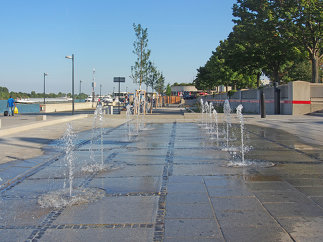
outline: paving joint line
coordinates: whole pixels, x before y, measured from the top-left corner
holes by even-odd
[[[207,186],[205,180],[203,176],[202,178],[204,187],[205,187],[208,198],[209,205],[210,205],[212,210],[213,216],[215,219],[217,225],[221,233],[223,239],[225,240],[224,234],[219,222],[217,217],[216,214],[213,204],[211,200],[211,197]]]
[[[168,177],[171,176],[172,172],[174,153],[174,149],[176,133],[176,122],[174,122],[172,128],[171,134],[170,135],[170,139],[168,144],[168,148],[165,160],[165,163],[162,176],[162,183],[160,191],[160,195],[158,201],[158,206],[156,220],[155,225],[154,236],[153,240],[156,241],[162,241],[164,240],[165,232],[165,226],[166,204],[167,189],[168,183]]]

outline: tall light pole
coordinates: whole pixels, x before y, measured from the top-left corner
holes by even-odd
[[[80,85],[79,94],[83,93],[81,92],[81,88],[82,80],[80,80]]]
[[[73,60],[72,61],[72,115],[74,115],[74,54],[71,55],[73,56],[65,56],[65,58]]]
[[[47,73],[43,73],[44,77],[44,105],[45,103],[45,78],[48,74]]]
[[[101,99],[101,94],[102,84],[100,84],[100,97]]]
[[[95,78],[95,68],[93,68],[93,74],[92,89],[92,107],[93,109],[95,98],[95,89],[94,88],[96,87]]]
[[[95,98],[95,89],[94,89],[96,85],[95,82],[95,68],[93,68],[93,75],[92,90],[92,102],[94,102]]]

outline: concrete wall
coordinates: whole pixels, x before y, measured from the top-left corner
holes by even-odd
[[[278,86],[280,93],[280,114],[298,115],[313,112],[319,110],[323,110],[323,84],[312,83],[300,81],[295,81],[284,85]],[[243,111],[246,113],[251,113],[260,114],[260,107],[259,102],[261,90],[255,89],[250,90],[238,91],[229,98],[232,111],[240,104],[244,105]],[[275,114],[275,87],[267,87],[262,89],[264,93],[265,99],[266,114]],[[218,94],[213,96],[209,95],[205,97],[202,97],[203,100],[216,103],[222,103],[228,98],[227,94]]]
[[[72,103],[57,103],[55,104],[50,104],[40,105],[41,112],[46,113],[61,112],[68,111],[72,111]],[[74,110],[81,110],[92,109],[92,102],[87,102],[83,103],[74,103]],[[96,103],[93,103],[93,108],[96,108]]]
[[[311,112],[316,112],[314,111],[322,110],[323,108],[323,84],[319,83],[311,83],[310,89],[311,97]]]

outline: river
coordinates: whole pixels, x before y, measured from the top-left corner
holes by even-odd
[[[18,112],[21,113],[39,113],[40,111],[40,104],[17,104]],[[4,111],[8,110],[7,105],[7,100],[0,100],[0,113],[4,114]]]
[[[34,104],[23,104],[17,103],[18,112],[21,113],[39,113],[40,111],[40,103]],[[7,105],[7,100],[0,100],[0,114],[2,114],[3,116],[4,111],[8,110]],[[81,100],[75,99],[75,102],[84,102],[84,100]]]

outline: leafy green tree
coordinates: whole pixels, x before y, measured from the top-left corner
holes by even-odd
[[[150,86],[153,93],[154,88],[156,85],[158,78],[158,74],[159,74],[156,67],[155,67],[153,63],[149,61],[147,73],[147,75],[145,79],[145,83],[148,90],[148,86],[149,88]]]
[[[162,73],[161,73],[157,71],[157,78],[155,90],[160,94],[163,94],[164,92],[165,86],[164,88],[165,83],[165,79]],[[171,94],[171,91],[170,92]]]
[[[79,99],[82,100],[87,98],[89,96],[87,94],[81,93],[77,95],[76,94],[75,99]]]
[[[258,70],[258,81],[260,76],[260,69],[268,76],[270,76],[275,82],[279,83],[281,78],[284,73],[284,69],[289,63],[291,61],[299,58],[300,50],[290,41],[282,36],[278,28],[281,18],[276,12],[276,6],[275,1],[267,0],[237,0],[237,4],[234,4],[233,11],[233,15],[237,18],[233,21],[236,23],[234,34],[237,34],[240,41],[244,47],[248,47],[244,50],[245,57],[252,57],[248,60],[254,63],[250,64],[247,60],[248,65],[246,69],[251,73],[249,67],[257,67],[253,70]]]
[[[166,92],[164,93],[168,96],[171,96],[171,85],[168,83],[166,87]]]
[[[275,10],[273,13],[279,17],[279,23],[277,27],[281,35],[286,38],[289,42],[293,42],[295,46],[301,46],[308,52],[312,65],[312,82],[317,83],[322,82],[322,78],[320,75],[320,62],[323,56],[322,49],[322,33],[323,7],[322,0],[274,0]]]
[[[211,72],[205,67],[199,67],[201,68],[197,69],[197,76],[194,82],[195,87],[199,90],[208,90],[211,85]]]
[[[0,99],[8,99],[9,97],[9,90],[5,87],[0,87]]]
[[[136,56],[137,58],[135,62],[135,65],[131,67],[131,76],[129,76],[133,79],[134,83],[139,83],[139,88],[141,91],[141,86],[144,79],[147,75],[149,70],[149,61],[150,53],[151,51],[147,48],[148,46],[148,35],[147,28],[142,28],[140,24],[136,25],[134,22],[133,27],[135,32],[136,38],[136,39],[133,44],[134,49],[133,52]]]
[[[312,81],[312,77],[311,62],[308,60],[304,60],[300,62],[292,62],[291,65],[286,68],[285,69],[286,74],[284,75],[282,79],[284,82],[295,81],[299,80],[311,82]]]
[[[250,30],[253,26],[239,24],[239,25],[234,26],[233,30],[230,34],[225,44],[223,44],[222,49],[220,55],[225,61],[226,65],[236,72],[240,73],[245,76],[244,78],[250,79],[249,76],[256,76],[257,80],[257,88],[260,84],[260,77],[264,68],[265,64],[263,53],[263,51],[260,45],[254,38],[250,38],[249,34]],[[250,83],[246,84],[246,86],[250,86]]]

